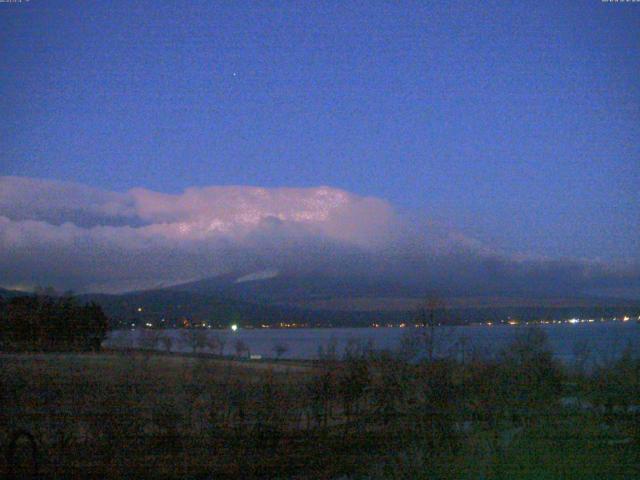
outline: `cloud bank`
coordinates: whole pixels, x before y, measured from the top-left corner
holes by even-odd
[[[229,272],[239,272],[249,282],[254,272],[277,271],[371,278],[409,285],[414,291],[439,290],[458,293],[533,292],[562,294],[639,288],[640,274],[636,265],[611,265],[575,260],[512,258],[454,232],[448,232],[427,223],[409,222],[382,199],[360,196],[329,187],[268,189],[242,186],[217,186],[188,189],[176,195],[136,188],[124,193],[110,192],[77,184],[18,177],[0,177],[0,284],[6,287],[46,285],[73,290],[114,292],[168,285]]]

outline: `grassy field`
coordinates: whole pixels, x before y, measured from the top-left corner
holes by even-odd
[[[245,433],[230,428],[236,426],[238,410],[250,404],[248,394],[266,379],[277,388],[300,380],[309,368],[299,364],[279,364],[134,353],[111,354],[35,354],[1,355],[3,406],[1,417],[5,445],[11,432],[23,428],[38,439],[42,470],[52,474],[72,467],[74,471],[124,476],[133,471],[150,468],[160,475],[178,476],[220,469],[234,477],[241,465],[226,457],[227,450],[235,445],[226,437],[238,437]]]
[[[640,453],[637,415],[606,415],[560,408],[550,399],[549,406],[528,417],[505,412],[491,388],[491,379],[485,376],[482,384],[490,391],[479,394],[469,379],[479,373],[455,368],[423,370],[383,358],[354,362],[252,362],[168,355],[114,352],[97,354],[0,354],[2,403],[0,413],[0,440],[6,452],[15,431],[27,431],[35,440],[39,474],[43,476],[193,478],[430,478],[578,479],[640,478]],[[18,440],[11,469],[3,455],[2,473],[22,478],[34,467],[27,438]]]

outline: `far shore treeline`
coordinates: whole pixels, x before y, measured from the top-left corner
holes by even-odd
[[[6,299],[0,298],[0,351],[99,351],[107,333],[109,322],[100,305],[93,302],[83,304],[71,295],[56,296],[39,294],[41,295],[17,296]]]

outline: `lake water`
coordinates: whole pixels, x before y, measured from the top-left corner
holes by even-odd
[[[219,330],[205,330],[206,335],[225,339],[224,354],[235,355],[237,341],[243,341],[249,348],[251,354],[269,358],[276,357],[275,346],[282,345],[287,350],[281,357],[295,359],[317,359],[320,348],[326,349],[333,344],[337,353],[341,355],[348,343],[353,341],[369,343],[374,349],[397,350],[400,346],[404,336],[420,334],[420,328],[334,328],[330,329],[239,329],[235,332]],[[548,324],[539,326],[547,334],[551,348],[556,358],[565,363],[572,363],[576,358],[576,352],[586,347],[590,352],[590,362],[608,362],[619,356],[628,346],[640,353],[640,322],[622,322],[563,324]],[[496,326],[473,326],[441,327],[437,329],[437,353],[446,354],[477,351],[484,355],[495,354],[508,345],[525,327],[500,325]],[[113,348],[137,346],[138,339],[143,335],[142,330],[126,331],[112,331],[103,345]],[[167,330],[162,333],[173,337],[171,350],[177,352],[187,352],[192,350],[183,340],[184,330]]]

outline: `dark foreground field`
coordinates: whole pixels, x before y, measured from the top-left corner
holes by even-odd
[[[136,353],[66,354],[1,354],[1,379],[0,440],[3,450],[1,475],[24,479],[36,469],[41,477],[268,478],[424,478],[585,479],[640,478],[640,416],[637,411],[640,370],[636,357],[587,375],[562,371],[541,353],[514,348],[495,362],[466,361],[408,362],[391,354],[375,354],[354,348],[346,359],[327,358],[316,363],[261,363]]]

